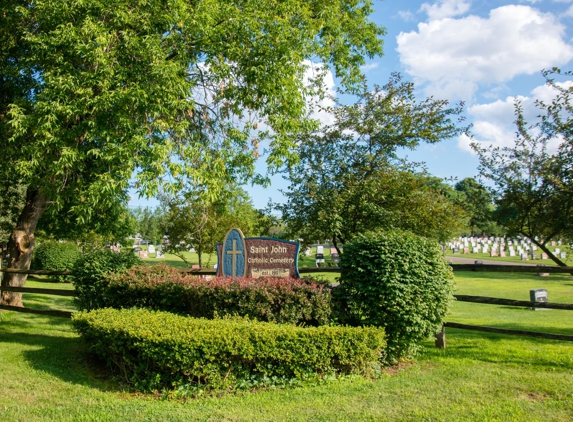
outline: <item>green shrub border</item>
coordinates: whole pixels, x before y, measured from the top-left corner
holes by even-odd
[[[211,320],[186,317],[169,313],[139,309],[119,310],[108,308],[85,312],[78,312],[73,315],[73,325],[95,353],[109,365],[117,370],[137,390],[148,391],[177,388],[183,386],[206,390],[232,390],[244,388],[252,385],[253,380],[267,380],[271,383],[278,381],[299,380],[343,374],[373,375],[379,368],[379,359],[385,346],[384,330],[373,327],[345,327],[341,326],[303,327],[286,324],[267,323],[240,317],[231,317]]]

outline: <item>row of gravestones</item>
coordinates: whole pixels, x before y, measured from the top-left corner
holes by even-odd
[[[527,238],[516,238],[510,239],[489,237],[489,238],[462,237],[446,244],[455,254],[463,253],[466,254],[489,253],[491,257],[512,257],[519,256],[522,260],[535,259],[548,259],[547,253],[541,253],[541,256],[535,252],[539,248]],[[567,259],[567,253],[556,247],[554,250],[554,254],[562,259]],[[562,245],[562,240],[551,241],[551,246]]]

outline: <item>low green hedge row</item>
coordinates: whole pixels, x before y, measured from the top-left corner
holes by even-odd
[[[327,286],[304,279],[278,278],[239,278],[235,279],[219,277],[208,278],[186,274],[177,269],[164,264],[151,266],[147,265],[136,266],[119,273],[109,275],[98,283],[97,288],[87,288],[77,289],[80,309],[87,310],[106,307],[119,309],[137,307],[164,311],[187,315],[199,318],[213,318],[217,316],[232,315],[247,316],[262,321],[319,326],[327,324],[331,321],[331,289]]]
[[[119,371],[126,380],[140,390],[147,391],[176,388],[182,386],[232,390],[251,385],[253,380],[301,380],[309,377],[342,374],[357,374],[370,375],[377,370],[378,361],[385,346],[384,329],[370,327],[357,328],[340,326],[304,327],[266,323],[239,317],[230,317],[212,320],[191,318],[164,312],[141,309],[126,309],[120,310],[107,308],[88,312],[78,312],[73,315],[73,325],[100,358]]]

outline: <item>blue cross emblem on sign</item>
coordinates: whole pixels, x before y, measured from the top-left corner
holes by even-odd
[[[239,229],[231,229],[227,234],[223,243],[222,254],[222,276],[235,278],[236,277],[244,277],[246,268],[246,246],[243,234]]]

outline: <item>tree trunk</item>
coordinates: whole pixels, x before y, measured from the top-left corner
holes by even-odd
[[[337,251],[337,252],[340,258],[341,255],[341,251],[338,245],[337,239],[336,235],[333,235],[333,245]]]
[[[8,252],[10,256],[8,262],[7,268],[29,270],[35,244],[34,238],[34,234],[38,221],[45,211],[47,204],[47,197],[38,190],[32,190],[28,189],[26,195],[26,203],[18,219],[16,226],[11,235],[8,244]],[[1,286],[24,287],[27,278],[27,274],[5,273],[2,282]],[[0,303],[13,306],[22,306],[22,293],[10,292],[2,292]]]
[[[550,237],[549,239],[544,239],[543,243],[537,241],[533,238],[529,238],[533,240],[531,241],[536,244],[541,250],[547,254],[549,258],[555,262],[558,266],[567,266],[566,262],[561,261],[561,259],[552,253],[546,246],[546,244],[550,241]]]

